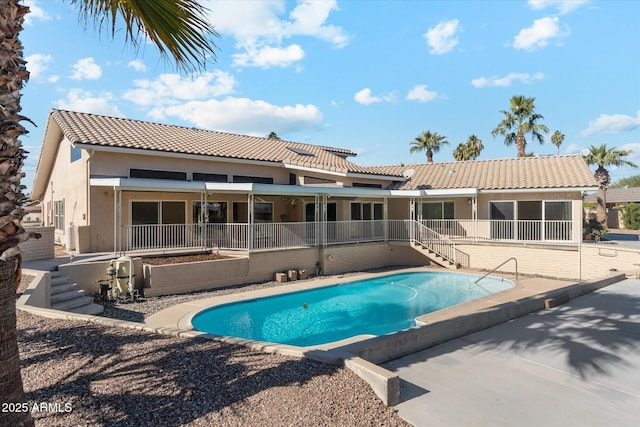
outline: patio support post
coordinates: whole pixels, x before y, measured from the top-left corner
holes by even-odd
[[[410,233],[409,238],[410,242],[416,241],[415,240],[415,231],[416,211],[416,207],[415,198],[410,198],[409,206],[410,214],[410,230],[409,228]]]
[[[321,213],[322,235],[322,246],[325,247],[327,246],[327,233],[328,235],[327,213],[328,195],[323,193],[322,198],[322,204],[321,202],[322,209]]]
[[[316,194],[314,197],[314,247],[318,247],[320,244],[321,221],[321,217],[320,212],[321,212],[320,201],[320,196]]]
[[[383,223],[384,231],[383,229],[385,243],[389,241],[389,237],[388,216],[388,198],[384,196],[383,203]]]
[[[478,226],[477,197],[475,196],[473,197],[472,198],[472,220],[473,238],[473,242],[477,242],[478,230]]]
[[[114,195],[113,204],[114,208],[113,213],[113,240],[114,238],[113,245],[114,257],[118,256],[117,255],[117,251],[119,250],[118,245],[118,232],[119,228],[118,219],[118,202],[117,191],[114,186]]]
[[[206,222],[206,217],[208,216],[207,199],[207,192],[200,192],[200,211],[199,222],[201,246],[204,251],[206,248],[206,230],[205,226]]]
[[[248,220],[247,224],[248,228],[247,233],[247,250],[251,253],[253,249],[254,231],[253,223],[254,221],[253,215],[254,207],[254,197],[253,193],[248,193]]]

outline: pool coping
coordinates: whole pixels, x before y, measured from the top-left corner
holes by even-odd
[[[418,267],[345,276],[335,276],[291,283],[287,285],[201,299],[175,305],[146,318],[145,325],[158,331],[180,331],[186,335],[202,337],[228,343],[246,346],[255,350],[298,357],[305,357],[323,362],[347,367],[368,383],[379,398],[388,406],[399,404],[399,376],[383,368],[379,364],[432,346],[480,330],[547,308],[562,304],[576,297],[624,279],[622,272],[591,281],[578,283],[570,281],[535,277],[525,277],[515,280],[512,274],[491,274],[513,281],[515,287],[484,297],[418,317],[419,326],[380,336],[363,335],[332,343],[314,346],[302,347],[208,334],[194,330],[190,322],[195,314],[204,309],[216,305],[324,287],[398,273],[435,271],[444,272],[450,271],[431,267]],[[483,274],[482,270],[460,269],[457,273]]]

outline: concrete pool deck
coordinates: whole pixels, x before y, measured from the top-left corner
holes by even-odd
[[[400,403],[394,407],[401,417],[415,426],[519,426],[523,427],[546,426],[637,426],[640,419],[640,279],[627,279],[572,300],[554,309],[541,311],[468,335],[447,342],[383,364],[386,368],[401,376]]]
[[[346,366],[366,381],[385,404],[393,406],[400,402],[400,376],[380,366],[385,362],[399,358],[476,331],[482,330],[537,311],[562,304],[576,297],[624,279],[624,274],[616,274],[593,281],[576,283],[568,281],[528,277],[520,277],[513,288],[473,301],[419,317],[421,325],[382,336],[358,336],[350,339],[318,346],[300,347],[229,337],[223,337],[196,331],[191,327],[191,318],[201,310],[215,305],[348,282],[399,272],[419,271],[444,271],[427,267],[422,267],[375,273],[366,273],[345,277],[337,276],[297,282],[290,285],[262,289],[243,293],[203,299],[176,305],[148,317],[145,321],[146,326],[158,331],[182,331],[186,333],[197,334],[225,342],[247,346],[255,350],[284,354],[299,357],[307,357],[328,363]],[[483,274],[477,271],[464,271],[470,273]]]

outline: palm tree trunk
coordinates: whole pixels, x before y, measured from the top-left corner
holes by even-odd
[[[518,153],[518,157],[525,157],[526,155],[526,141],[525,137],[523,133],[518,133],[516,137],[516,142]]]
[[[0,259],[0,399],[5,409],[4,403],[26,403],[20,371],[20,362],[17,342],[15,293],[15,273],[14,262],[6,262]],[[34,424],[29,411],[20,411],[10,410],[5,413],[4,409],[0,415],[0,425],[15,426],[33,426]]]
[[[608,220],[606,210],[606,190],[599,187],[597,194],[597,206],[596,217],[598,222],[604,225],[605,228],[608,228]]]
[[[426,153],[427,157],[427,163],[433,163],[433,151],[431,149],[427,149]]]
[[[4,403],[21,403],[26,401],[21,376],[19,355],[17,342],[15,294],[16,271],[13,256],[18,253],[17,246],[24,231],[20,223],[23,211],[20,205],[24,198],[20,181],[22,174],[21,170],[25,155],[24,151],[18,138],[26,133],[26,129],[19,122],[27,119],[19,115],[21,90],[29,76],[23,56],[23,47],[18,37],[28,8],[19,4],[17,0],[0,0],[0,102],[0,181],[0,251],[8,261],[0,260],[0,400]],[[34,426],[30,412],[12,411],[6,412],[2,411],[0,424],[14,426]]]

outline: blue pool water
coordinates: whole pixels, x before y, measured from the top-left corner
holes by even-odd
[[[197,330],[219,335],[300,346],[318,345],[364,334],[381,335],[415,326],[415,317],[501,291],[514,286],[513,282],[493,277],[484,278],[477,284],[472,283],[481,276],[471,274],[442,272],[412,272],[384,276],[326,287],[216,306],[200,312],[192,318],[192,325]]]

